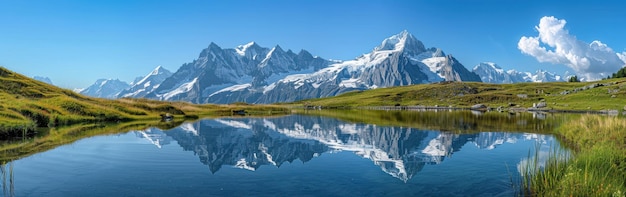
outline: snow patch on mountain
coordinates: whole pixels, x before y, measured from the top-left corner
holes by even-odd
[[[235,49],[238,54],[242,56],[245,56],[247,49],[256,44],[254,43],[256,42],[252,42],[248,43],[244,45],[240,45]]]
[[[239,84],[230,86],[222,89],[215,92],[208,96],[214,96],[212,95],[218,94],[224,92],[228,92],[239,91],[247,88],[251,86],[251,84],[249,83],[245,84]]]
[[[157,95],[160,97],[164,98],[165,100],[169,100],[173,98],[173,97],[183,93],[188,92],[194,88],[198,82],[198,78],[197,77],[192,80],[193,81],[187,82],[182,84],[177,88],[162,95]]]

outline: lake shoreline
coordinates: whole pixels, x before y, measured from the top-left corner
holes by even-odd
[[[525,108],[519,107],[501,108],[497,108],[489,107],[482,109],[473,109],[470,107],[455,107],[447,106],[449,107],[439,106],[427,106],[418,105],[414,106],[359,106],[355,107],[349,106],[343,106],[339,107],[335,106],[324,106],[302,107],[306,110],[317,110],[326,109],[330,110],[339,109],[378,110],[397,110],[420,111],[460,111],[464,110],[484,112],[488,111],[501,112],[509,112],[513,113],[524,112],[550,113],[591,114],[596,114],[611,115],[615,116],[620,114],[618,110],[586,110],[564,109],[540,108]],[[621,115],[626,115],[626,111],[622,111]]]

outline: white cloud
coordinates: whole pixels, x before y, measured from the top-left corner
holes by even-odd
[[[593,41],[589,44],[583,41],[577,39],[574,35],[570,35],[567,29],[565,29],[566,21],[552,16],[545,16],[541,18],[539,25],[535,27],[539,34],[537,37],[521,37],[518,43],[518,48],[523,53],[534,57],[540,62],[546,62],[554,64],[562,64],[571,68],[581,77],[588,80],[596,80],[605,77],[618,70],[626,64],[626,52],[617,53],[605,44],[599,41]]]

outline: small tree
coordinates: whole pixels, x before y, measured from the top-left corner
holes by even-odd
[[[580,82],[580,81],[576,75],[572,76],[568,79],[568,82]]]
[[[612,74],[612,78],[622,78],[626,77],[626,67],[624,67],[622,68],[615,73]]]

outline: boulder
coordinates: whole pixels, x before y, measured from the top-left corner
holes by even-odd
[[[487,106],[483,104],[476,104],[472,106],[469,108],[472,110],[487,110]]]
[[[547,107],[547,103],[545,102],[541,102],[537,103],[535,107],[538,108],[543,108]]]

